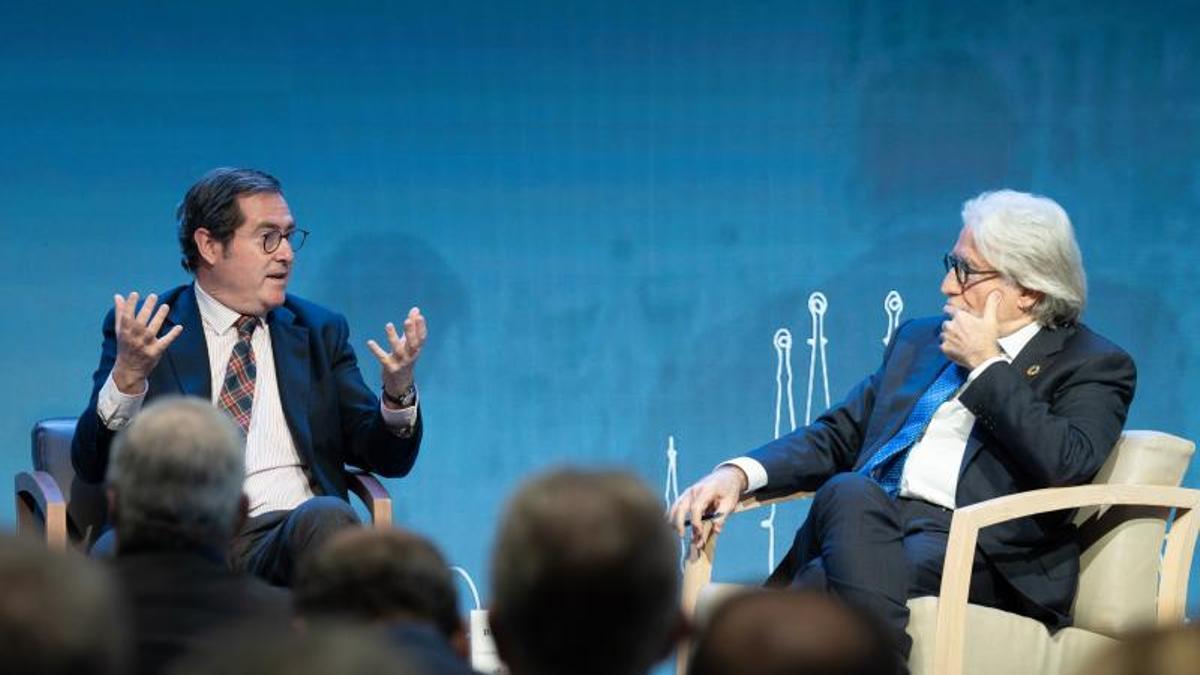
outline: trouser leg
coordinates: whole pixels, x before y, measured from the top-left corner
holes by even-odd
[[[267,513],[251,519],[235,538],[230,550],[230,564],[235,569],[246,571],[278,586],[290,586],[297,566],[307,551],[315,549],[336,532],[344,528],[361,524],[352,507],[345,501],[335,497],[321,496],[309,499],[293,510]]]

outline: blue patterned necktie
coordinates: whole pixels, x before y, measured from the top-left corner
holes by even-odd
[[[876,453],[858,472],[874,479],[893,498],[898,495],[901,477],[908,451],[922,435],[937,409],[955,394],[964,382],[966,373],[963,368],[953,363],[949,363],[919,399],[902,428],[886,443]]]

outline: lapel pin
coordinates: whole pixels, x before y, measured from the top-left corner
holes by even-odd
[[[1031,378],[1037,376],[1040,371],[1040,365],[1035,364],[1029,367],[1025,372],[1026,376]]]

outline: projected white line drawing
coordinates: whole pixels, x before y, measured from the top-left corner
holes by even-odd
[[[899,325],[901,313],[903,312],[904,304],[902,297],[898,291],[894,290],[890,290],[887,294],[883,304],[884,310],[888,320],[887,330],[885,335],[882,339],[882,343],[886,347],[889,343],[892,336]]]
[[[675,440],[673,435],[668,435],[667,458],[667,471],[666,486],[664,492],[664,500],[667,510],[671,507],[679,497],[678,478],[677,479],[678,453],[675,446]],[[688,549],[687,538],[680,538],[680,545],[681,549],[679,562],[681,572],[684,568]]]
[[[808,301],[808,306],[812,321],[812,336],[806,340],[811,349],[805,416],[804,421],[805,425],[811,424],[812,412],[813,392],[815,377],[816,365],[819,352],[825,405],[823,409],[828,409],[830,405],[830,397],[826,349],[828,342],[824,330],[824,319],[828,306],[827,297],[822,293],[818,291],[811,294]]]
[[[828,410],[830,400],[826,351],[828,340],[824,335],[824,316],[828,306],[828,301],[822,292],[814,292],[809,296],[808,305],[812,322],[812,336],[805,341],[810,347],[810,359],[805,414],[805,426],[811,422],[813,393],[816,377],[816,368],[819,354],[825,406]],[[789,432],[795,430],[796,426],[791,358],[793,341],[791,333],[785,327],[776,331],[773,340],[777,356],[774,439],[783,434],[782,421],[783,402],[786,397],[788,412]],[[775,522],[777,507],[772,505],[767,518],[760,522],[760,526],[768,531],[767,574],[772,573],[775,565]]]
[[[775,380],[774,438],[779,438],[782,432],[781,428],[785,397],[790,431],[796,427],[794,397],[792,384],[793,376],[791,358],[793,340],[791,332],[786,328],[780,328],[774,333],[773,342],[777,357]],[[758,524],[768,532],[768,574],[773,570],[775,555],[775,528],[776,506],[772,505],[766,518]]]
[[[465,581],[468,587],[474,601],[476,610],[482,609],[481,599],[476,586],[467,570],[460,566],[451,566],[451,570],[461,576]]]

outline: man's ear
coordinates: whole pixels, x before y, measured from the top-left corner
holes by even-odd
[[[246,494],[242,493],[239,499],[238,512],[235,518],[235,523],[234,534],[241,532],[248,519],[249,507],[249,500]]]
[[[224,253],[225,244],[217,240],[207,228],[197,228],[193,234],[193,240],[197,247],[201,259],[210,266],[214,264]]]
[[[1017,300],[1017,306],[1022,312],[1029,313],[1041,302],[1045,294],[1040,291],[1035,291],[1021,287],[1021,292]]]
[[[462,617],[459,617],[458,624],[448,640],[453,651],[461,657],[465,661],[470,661],[470,647],[467,629]]]
[[[111,525],[115,529],[118,523],[119,517],[116,491],[111,486],[106,488],[107,516]]]

